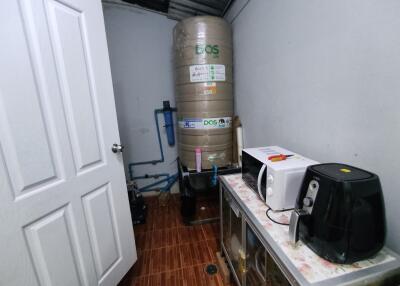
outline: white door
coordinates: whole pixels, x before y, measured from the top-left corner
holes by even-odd
[[[43,285],[64,286],[87,285],[116,285],[137,258],[135,248],[121,154],[114,154],[111,149],[113,143],[119,143],[119,138],[101,4],[100,0],[13,0],[0,2],[0,67],[0,286],[28,286]]]

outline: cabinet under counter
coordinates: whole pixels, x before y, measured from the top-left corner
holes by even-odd
[[[389,249],[385,247],[374,257],[348,265],[334,264],[320,257],[300,241],[294,246],[289,239],[288,226],[276,224],[266,216],[267,206],[258,196],[255,192],[246,185],[239,174],[219,176],[220,185],[221,251],[226,257],[233,276],[237,284],[243,286],[263,285],[284,286],[288,285],[315,286],[362,285],[400,285],[400,256]],[[289,223],[290,211],[275,213],[269,213],[274,220],[285,223]]]

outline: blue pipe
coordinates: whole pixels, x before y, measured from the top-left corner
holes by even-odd
[[[164,157],[162,143],[159,127],[158,118],[158,114],[162,112],[162,109],[156,109],[155,111],[154,109],[154,114],[156,125],[157,134],[159,146],[161,157],[160,159],[147,161],[135,162],[133,162],[128,165],[130,180],[133,180],[133,166],[140,165],[152,164],[155,165],[155,164],[164,162]]]
[[[159,190],[162,192],[168,191],[178,178],[178,173],[175,174],[170,176],[171,175],[167,175],[167,177],[165,178],[149,184],[139,189],[139,191],[143,192]],[[151,188],[165,182],[168,184],[163,187],[159,188]]]
[[[158,179],[160,177],[167,177],[171,176],[167,173],[161,173],[157,174],[152,174],[150,175],[148,174],[140,176],[135,176],[133,177],[134,181],[136,179],[144,179],[153,178]]]
[[[218,181],[218,166],[214,165],[212,165],[212,172],[213,172],[211,180],[211,184],[212,186],[216,186]]]
[[[169,177],[169,179],[168,183],[165,187],[161,189],[161,192],[164,192],[169,191],[173,184],[178,180],[178,175],[179,177],[178,173],[175,174]]]
[[[145,161],[129,163],[128,167],[130,180],[144,179],[153,178],[166,177],[143,187],[138,190],[141,191],[147,191],[156,190],[151,188],[164,182],[167,182],[167,185],[159,189],[162,191],[168,191],[178,178],[178,174],[170,175],[167,173],[155,174],[140,176],[133,176],[133,166],[151,164],[155,165],[156,164],[164,162],[164,156],[162,143],[158,119],[158,114],[163,112],[164,116],[165,126],[168,140],[168,144],[171,146],[175,144],[175,139],[173,125],[173,120],[172,113],[178,110],[170,107],[169,101],[163,101],[163,109],[154,109],[154,117],[156,125],[158,143],[159,143],[160,154],[161,158],[156,160]]]
[[[158,114],[164,112],[164,109],[155,109],[154,112],[154,117],[156,125],[157,135],[159,146],[161,159],[147,161],[135,162],[129,163],[128,167],[130,180],[134,180],[133,171],[133,166],[142,165],[152,164],[153,165],[164,162],[164,156],[162,142],[161,138],[159,125],[158,120]],[[176,111],[176,108],[170,108],[169,112],[173,112]]]

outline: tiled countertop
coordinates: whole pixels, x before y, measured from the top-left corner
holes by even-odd
[[[386,248],[380,251],[375,257],[349,265],[335,264],[321,258],[300,241],[295,246],[289,241],[288,226],[280,225],[273,222],[266,216],[267,207],[263,201],[259,199],[258,195],[245,184],[241,177],[241,174],[221,176],[221,180],[230,192],[242,206],[248,217],[253,218],[253,222],[269,244],[277,252],[284,263],[292,271],[299,285],[304,285],[346,285],[355,284],[364,285],[368,281],[375,282],[388,276],[383,273],[400,272],[400,260],[398,255]],[[268,214],[275,220],[285,223],[289,223],[290,211],[275,213],[271,212]],[[373,276],[381,276],[379,279]]]

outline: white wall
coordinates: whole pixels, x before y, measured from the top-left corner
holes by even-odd
[[[172,50],[172,31],[176,21],[170,20],[161,15],[134,8],[120,7],[114,5],[104,4],[104,13],[114,89],[121,140],[126,147],[123,155],[126,166],[129,162],[159,159],[160,157],[153,111],[157,108],[162,108],[162,100],[170,100],[171,106],[175,106],[174,96]],[[165,154],[165,163],[146,166],[138,166],[134,168],[135,175],[159,173],[175,173],[177,169],[175,160],[177,156],[176,148],[168,146],[165,132],[163,115],[159,115],[159,119]],[[126,167],[126,175],[128,178],[128,172]]]
[[[235,92],[236,109],[244,125],[245,147],[278,144],[322,162],[345,162],[375,172],[380,176],[385,196],[388,231],[387,245],[400,253],[400,222],[399,217],[400,195],[400,44],[400,0],[340,0],[330,1],[308,0],[289,1],[281,0],[251,0],[233,23],[234,44]]]

